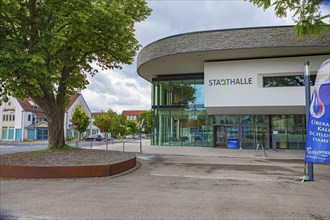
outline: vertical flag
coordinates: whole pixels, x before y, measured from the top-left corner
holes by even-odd
[[[144,119],[142,119],[140,126],[141,129],[143,129],[144,125]]]
[[[310,104],[309,109],[309,119],[307,123],[306,138],[306,148],[305,161],[309,163],[318,162],[330,162],[330,59],[328,59],[322,63],[318,70],[317,74]]]
[[[142,132],[144,129],[144,120],[143,118],[139,126],[139,132],[140,140],[142,136]]]

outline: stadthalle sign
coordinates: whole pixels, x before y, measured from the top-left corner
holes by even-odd
[[[233,78],[231,79],[210,79],[208,80],[209,86],[217,86],[234,85],[252,85],[253,83],[252,78]]]
[[[269,87],[265,88],[263,85],[263,78],[268,77],[293,75],[303,75],[303,67],[304,61],[309,60],[311,64],[311,71],[316,71],[322,62],[329,57],[325,56],[307,56],[305,57],[291,57],[263,59],[238,60],[232,61],[213,61],[204,63],[204,105],[209,115],[216,114],[305,114],[305,98],[304,87]]]

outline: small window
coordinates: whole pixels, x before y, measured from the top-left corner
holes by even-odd
[[[3,117],[2,121],[5,121],[5,115],[3,115]]]
[[[8,121],[9,119],[7,114],[6,117],[5,121]]]
[[[13,121],[15,121],[15,115],[13,115]]]
[[[32,100],[28,100],[28,103],[32,106],[36,105],[35,104]]]
[[[31,121],[31,115],[28,115],[28,121]]]

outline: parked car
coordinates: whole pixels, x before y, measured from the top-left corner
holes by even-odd
[[[95,133],[97,134],[93,134],[88,137],[87,137],[82,140],[87,141],[100,141],[104,139],[104,135],[101,133]]]
[[[125,135],[124,138],[127,139],[133,139],[135,137],[131,134],[127,134],[129,135]]]

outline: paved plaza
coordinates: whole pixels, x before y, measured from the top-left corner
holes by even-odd
[[[152,147],[147,139],[142,144],[143,153],[139,153],[140,149],[139,143],[124,143],[124,150],[137,153],[139,166],[127,173],[114,177],[71,179],[17,179],[1,180],[1,219],[316,219],[329,219],[330,196],[330,164],[314,164],[315,182],[300,182],[295,180],[304,174],[304,152],[291,150],[266,151],[267,158],[262,154],[258,157],[254,156],[254,150],[183,147]],[[123,150],[123,143],[108,144],[108,150]],[[106,149],[106,144],[94,143],[93,148]]]

